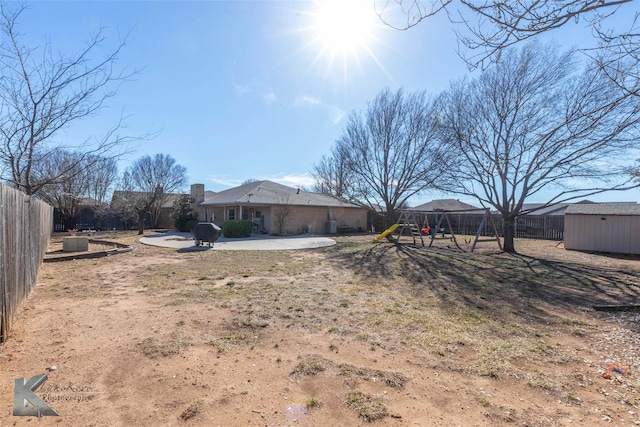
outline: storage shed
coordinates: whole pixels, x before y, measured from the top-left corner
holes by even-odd
[[[640,205],[633,203],[599,203],[597,204],[575,204],[567,207],[565,214],[564,249],[587,251],[626,254],[640,254]]]

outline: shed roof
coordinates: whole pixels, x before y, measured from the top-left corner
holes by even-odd
[[[214,205],[286,205],[336,207],[361,208],[363,207],[326,194],[312,192],[308,192],[266,180],[253,182],[212,194],[205,194],[205,200],[200,204],[209,206]]]
[[[565,212],[566,215],[576,214],[589,215],[640,215],[640,205],[636,203],[596,203],[592,204],[575,204],[568,206]]]

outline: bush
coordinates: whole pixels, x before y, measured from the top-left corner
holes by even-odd
[[[174,221],[175,229],[181,232],[189,232],[194,225],[198,223],[197,212],[193,212],[191,209],[191,204],[192,200],[189,195],[184,194],[179,196],[175,201],[173,205],[173,211],[171,215]]]
[[[189,219],[182,223],[181,223],[179,227],[177,226],[178,231],[183,232],[190,232],[195,226],[199,221],[196,219]]]
[[[230,238],[250,237],[253,230],[254,225],[252,221],[248,220],[229,220],[222,223],[222,232],[225,237]]]

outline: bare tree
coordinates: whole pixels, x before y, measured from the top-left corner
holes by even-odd
[[[60,176],[56,181],[41,188],[39,196],[54,207],[60,212],[64,226],[68,229],[75,228],[78,214],[83,201],[90,201],[94,214],[94,226],[98,225],[96,221],[106,214],[108,207],[106,200],[107,194],[117,178],[117,168],[115,159],[96,156],[87,156],[83,153],[63,150],[58,150],[53,152],[36,165],[34,165],[34,176]]]
[[[87,170],[81,162],[82,154],[80,153],[63,150],[59,150],[52,153],[36,165],[35,176],[60,176],[56,183],[52,183],[41,189],[39,196],[45,201],[50,204],[59,211],[63,224],[66,229],[75,229],[80,204],[87,191]]]
[[[110,212],[110,207],[108,202],[116,184],[118,179],[117,159],[97,156],[97,159],[91,156],[91,160],[88,162],[91,166],[88,171],[87,176],[87,189],[86,194],[92,204],[94,219],[94,228],[103,228],[103,223],[106,217]]]
[[[607,191],[631,189],[638,186],[629,172],[628,150],[636,147],[640,112],[639,99],[618,87],[596,63],[584,67],[577,61],[575,53],[559,53],[555,46],[528,42],[521,50],[507,49],[500,62],[473,80],[463,80],[452,84],[439,100],[444,140],[456,156],[458,168],[450,172],[451,189],[458,193],[476,197],[483,206],[495,208],[503,215],[505,229],[505,251],[514,252],[514,222],[523,213],[523,202],[545,189],[553,192],[546,205],[574,200]]]
[[[638,13],[636,12],[625,28],[614,28],[613,23],[607,28],[608,18],[617,13],[621,6],[633,0],[546,0],[524,1],[484,0],[483,1],[463,0],[456,2],[452,0],[376,0],[375,5],[379,16],[384,23],[396,29],[406,30],[439,13],[446,13],[456,26],[459,41],[472,53],[461,52],[468,64],[473,67],[480,65],[484,67],[498,58],[502,49],[549,31],[583,20],[591,25],[596,43],[595,48],[603,48],[611,51],[621,47],[623,55],[631,54],[637,59],[639,36],[636,24]]]
[[[139,235],[144,233],[144,218],[148,213],[157,218],[158,211],[169,194],[182,190],[187,184],[186,168],[175,163],[175,159],[168,155],[157,154],[153,157],[147,155],[139,159],[125,171],[122,181],[123,189],[126,193],[123,204],[130,204],[137,214]]]
[[[102,138],[89,138],[76,146],[64,145],[56,141],[57,134],[74,123],[98,112],[109,98],[114,97],[118,85],[130,75],[117,70],[116,63],[125,42],[121,41],[106,57],[95,59],[104,40],[103,32],[99,31],[90,39],[82,50],[73,56],[67,56],[55,51],[48,42],[40,52],[22,45],[17,27],[17,20],[24,10],[24,6],[11,10],[4,3],[0,3],[0,88],[0,170],[11,185],[28,194],[37,194],[44,186],[57,183],[70,174],[81,164],[88,165],[91,161],[106,157],[115,157],[121,154],[125,143],[134,138],[118,136],[119,123],[115,124]],[[51,168],[52,176],[35,172],[36,167],[60,149],[80,154],[73,161],[65,163],[66,167]]]
[[[274,217],[275,223],[278,228],[278,234],[282,234],[286,231],[286,227],[288,222],[293,214],[293,207],[289,203],[289,196],[288,194],[284,197],[280,198],[279,205],[275,206],[272,213]]]
[[[367,110],[364,114],[355,112],[350,115],[343,134],[337,141],[333,151],[333,161],[347,169],[343,177],[352,180],[349,185],[353,190],[353,196],[373,208],[383,207],[389,218],[393,219],[396,210],[407,203],[411,197],[427,189],[434,189],[447,164],[447,154],[442,150],[438,136],[438,121],[433,102],[422,91],[407,95],[401,90],[394,92],[383,90],[368,106]]]
[[[313,190],[320,193],[332,195],[337,197],[356,202],[353,189],[351,185],[353,181],[352,174],[347,166],[345,158],[338,153],[334,147],[330,156],[324,155],[319,162],[315,164],[311,173],[314,180],[314,185]]]

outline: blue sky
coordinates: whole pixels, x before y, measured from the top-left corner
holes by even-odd
[[[326,46],[320,30],[318,2],[312,1],[31,1],[19,21],[24,43],[36,47],[49,40],[55,49],[68,53],[77,51],[94,31],[103,26],[105,33],[105,49],[113,48],[122,36],[129,34],[118,65],[137,74],[120,87],[117,95],[100,114],[76,124],[58,137],[75,143],[103,133],[124,114],[122,134],[139,135],[151,132],[158,133],[153,139],[139,142],[121,166],[146,154],[167,153],[187,169],[190,183],[204,183],[208,190],[219,191],[237,185],[248,179],[267,179],[293,186],[311,186],[309,171],[340,135],[348,115],[355,110],[361,110],[384,88],[426,91],[434,95],[445,89],[450,81],[469,73],[455,51],[457,45],[452,26],[443,14],[429,20],[408,31],[398,31],[382,25],[372,16],[374,25],[363,44],[346,54]],[[568,47],[582,41],[588,33],[581,22],[553,35]],[[640,192],[634,190],[620,194],[604,195],[596,199],[638,201]],[[412,200],[413,205],[446,196],[426,193]]]

